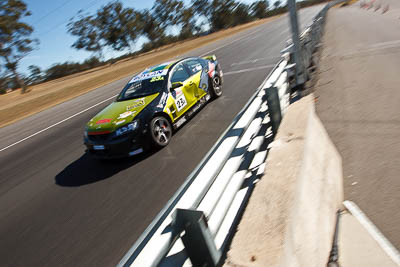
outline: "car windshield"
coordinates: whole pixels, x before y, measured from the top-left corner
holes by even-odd
[[[142,73],[132,78],[130,82],[126,85],[118,97],[116,101],[122,101],[136,98],[151,95],[156,93],[161,92],[167,83],[167,70],[160,70],[162,71],[146,72]]]

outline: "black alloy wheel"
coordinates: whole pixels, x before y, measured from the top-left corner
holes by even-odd
[[[169,142],[171,138],[172,134],[172,130],[171,125],[168,120],[165,117],[161,116],[157,116],[151,120],[150,126],[152,142],[158,148],[165,147]]]
[[[217,98],[222,95],[222,89],[221,80],[220,76],[216,75],[212,78],[212,87],[211,94],[213,98]]]

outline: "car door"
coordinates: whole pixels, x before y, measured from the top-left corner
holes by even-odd
[[[191,77],[190,78],[192,82],[196,85],[194,89],[194,95],[195,95],[197,99],[199,99],[205,95],[208,91],[209,81],[206,69],[204,67],[200,59],[192,58],[194,59],[189,59],[185,61],[184,62],[190,72]]]
[[[171,89],[171,93],[175,101],[174,105],[172,108],[172,113],[176,112],[176,118],[178,118],[182,115],[192,106],[197,102],[197,98],[195,95],[196,86],[190,78],[190,72],[182,62],[176,65],[172,71],[170,82],[171,86],[175,83],[182,83],[182,86],[176,87],[178,88]]]

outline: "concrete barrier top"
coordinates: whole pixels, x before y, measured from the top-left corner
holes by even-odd
[[[341,158],[315,113],[314,106],[314,95],[309,95],[290,106],[282,122],[275,140],[271,145],[264,176],[257,184],[234,237],[224,266],[325,266],[329,257],[335,226],[335,215],[343,200]]]

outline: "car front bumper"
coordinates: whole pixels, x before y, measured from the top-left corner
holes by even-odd
[[[133,133],[125,136],[114,139],[109,139],[105,138],[102,140],[98,137],[93,137],[89,136],[84,138],[84,143],[87,148],[86,152],[97,158],[108,159],[115,158],[119,158],[133,156],[142,153],[148,146],[148,140],[146,136]]]

